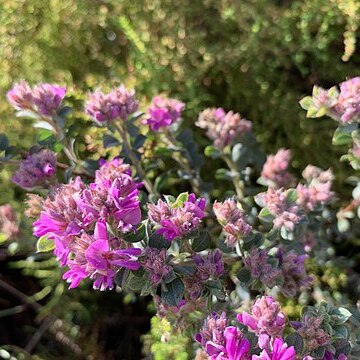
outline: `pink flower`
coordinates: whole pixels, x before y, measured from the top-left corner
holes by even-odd
[[[153,248],[147,247],[145,250],[146,259],[143,265],[144,268],[149,275],[150,281],[155,286],[159,285],[162,280],[169,274],[171,273],[172,269],[171,265],[167,264],[167,256],[165,248],[160,250]]]
[[[241,118],[240,114],[231,111],[227,113],[221,108],[209,108],[200,113],[198,120],[196,123],[197,126],[206,130],[206,134],[210,139],[214,141],[214,146],[220,149],[232,144],[233,141],[251,131],[252,123],[245,119]]]
[[[41,150],[40,152],[28,155],[26,159],[22,160],[20,163],[19,169],[17,170],[11,180],[17,185],[23,188],[27,189],[31,189],[35,187],[44,187],[48,186],[50,179],[55,175],[56,167],[56,154],[48,150]]]
[[[287,199],[287,193],[282,189],[276,190],[272,188],[268,188],[267,192],[261,193],[260,195],[264,205],[274,217],[273,223],[275,228],[280,228],[284,226],[287,229],[292,231],[295,227],[303,218],[299,213],[299,210],[297,205],[290,203]]]
[[[108,180],[113,181],[117,178],[124,174],[131,176],[131,170],[130,165],[124,163],[123,159],[119,158],[114,158],[113,160],[107,161],[103,159],[99,160],[100,169],[97,170],[95,174],[95,182],[98,182],[104,180]]]
[[[123,84],[106,95],[99,91],[89,94],[87,103],[85,105],[85,112],[93,118],[96,122],[100,123],[108,121],[112,121],[118,118],[120,118],[125,121],[129,115],[135,112],[138,108],[138,103],[136,100],[134,90],[128,91]]]
[[[268,185],[273,187],[278,188],[285,186],[291,186],[294,180],[293,176],[288,172],[289,163],[291,158],[290,150],[281,149],[274,155],[269,155],[264,165],[261,173],[261,177]]]
[[[224,232],[226,233],[226,237],[225,242],[229,247],[235,247],[238,239],[244,236],[249,234],[252,230],[252,226],[247,223],[245,219],[243,214],[237,206],[237,204],[234,199],[228,199],[223,202],[214,202],[213,209],[215,214],[218,220],[223,227]]]
[[[5,204],[0,206],[0,234],[4,236],[7,240],[15,238],[19,235],[20,231],[18,222],[16,214],[14,210],[10,204]]]
[[[44,83],[39,83],[33,90],[32,95],[32,99],[33,103],[36,107],[39,113],[44,116],[53,116],[60,107],[61,103],[65,96],[66,92],[66,88]]]
[[[174,208],[171,204],[159,200],[156,205],[150,204],[148,205],[149,211],[149,219],[159,227],[156,231],[159,234],[163,235],[167,240],[171,241],[175,238],[180,237],[192,232],[197,229],[205,215],[204,211],[205,207],[205,199],[203,198],[196,199],[195,194],[190,194],[187,201],[185,201],[181,207]]]
[[[296,360],[296,355],[295,350],[293,346],[289,347],[287,345],[281,338],[276,338],[275,340],[271,351],[264,349],[261,353],[260,355],[254,355],[252,356],[252,360]]]
[[[168,127],[174,123],[180,118],[183,111],[185,107],[185,104],[175,99],[166,98],[161,96],[157,96],[153,98],[153,99],[149,109],[149,114],[145,120],[144,123],[149,126],[151,130],[156,132],[164,127]]]
[[[335,108],[341,115],[340,119],[342,123],[356,122],[360,120],[360,77],[355,77],[340,84],[340,93],[337,104]]]
[[[251,315],[245,312],[237,315],[238,321],[248,327],[250,331],[256,333],[259,337],[258,339],[260,348],[265,349],[273,339],[281,335],[285,327],[285,315],[281,312],[279,304],[270,296],[264,296],[258,299],[257,299],[251,310]]]
[[[211,342],[207,342],[205,349],[209,356],[209,359],[214,360],[246,360],[250,359],[249,351],[251,346],[249,341],[245,338],[243,338],[241,333],[236,327],[230,326],[224,329],[225,344],[221,345]]]
[[[15,109],[20,110],[27,110],[32,109],[33,103],[32,90],[26,81],[22,80],[19,83],[15,84],[11,90],[7,92],[7,98],[9,102]]]
[[[137,248],[119,249],[110,247],[110,242],[107,236],[106,223],[98,222],[95,227],[94,236],[91,236],[83,234],[81,238],[74,238],[70,245],[70,249],[73,254],[73,258],[67,261],[70,270],[65,273],[63,278],[70,282],[70,288],[76,288],[81,280],[88,277],[94,281],[93,288],[103,290],[114,288],[114,277],[118,269],[125,268],[132,270],[138,270],[141,265],[136,258],[141,254],[141,250]]]

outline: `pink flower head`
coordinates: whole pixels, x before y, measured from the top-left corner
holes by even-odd
[[[340,84],[340,94],[338,98],[338,102],[335,108],[340,113],[341,117],[340,119],[342,123],[346,123],[357,122],[360,120],[360,77],[355,77]]]
[[[38,237],[46,235],[50,238],[54,238],[55,235],[62,237],[63,236],[67,237],[68,236],[78,235],[84,227],[83,219],[83,215],[79,208],[79,204],[85,185],[80,178],[76,178],[75,180],[63,185],[47,198],[43,204],[43,208],[41,212],[39,220],[34,222],[34,235]]]
[[[300,184],[299,183],[296,189],[297,191],[297,204],[306,210],[313,211],[317,206],[324,205],[330,202],[333,198],[334,194],[331,190],[331,183],[329,182],[327,183],[318,183],[312,184],[308,186]]]
[[[233,326],[225,327],[224,334],[225,344],[223,345],[212,342],[208,342],[205,347],[205,350],[209,356],[209,359],[214,360],[250,360],[250,355],[249,353],[251,346],[250,342],[245,338],[243,336],[239,329]]]
[[[1,234],[6,237],[7,240],[15,238],[19,235],[20,231],[16,214],[14,210],[10,204],[5,204],[0,206],[0,234]]]
[[[291,186],[294,180],[293,176],[288,172],[289,163],[291,158],[290,150],[281,149],[274,155],[269,155],[263,167],[261,174],[261,178],[265,180],[268,185],[273,187],[278,188],[286,186]]]
[[[138,270],[141,266],[137,259],[141,253],[141,249],[135,248],[122,249],[112,248],[110,244],[115,243],[109,241],[105,223],[98,222],[95,227],[94,236],[83,234],[81,238],[75,238],[70,245],[71,252],[73,253],[73,259],[67,261],[70,270],[65,273],[63,278],[70,282],[70,288],[74,288],[78,286],[79,282],[84,278],[88,277],[94,280],[93,288],[103,290],[114,288],[114,277],[118,269],[125,268],[132,270]]]
[[[293,346],[289,347],[287,345],[284,341],[284,340],[280,338],[276,338],[272,347],[272,351],[265,349],[263,350],[260,355],[254,355],[252,356],[252,360],[296,360],[296,356],[295,349]]]
[[[123,162],[123,159],[119,158],[114,158],[113,160],[109,161],[102,159],[99,161],[100,169],[96,171],[95,176],[95,182],[106,180],[114,181],[117,178],[124,174],[131,176],[131,170],[130,165],[127,164]]]
[[[11,180],[16,184],[26,189],[30,189],[36,187],[42,187],[48,185],[48,181],[52,178],[55,173],[56,169],[56,154],[48,150],[43,150],[37,153],[28,155],[27,158],[21,161],[19,169],[17,170]]]
[[[307,166],[302,173],[303,178],[309,183],[312,183],[313,181],[323,183],[333,182],[334,176],[331,170],[332,169],[329,169],[325,171],[318,167],[311,165],[307,165]]]
[[[252,226],[247,223],[244,216],[242,212],[238,207],[236,201],[233,199],[228,199],[223,202],[215,202],[213,206],[213,210],[219,222],[223,227],[224,232],[226,233],[226,237],[225,242],[229,247],[235,247],[237,242],[238,238],[249,234],[252,230]]]
[[[146,259],[143,265],[144,268],[149,275],[151,283],[155,286],[159,285],[162,280],[169,274],[171,273],[172,269],[171,265],[167,264],[167,256],[166,249],[161,249],[161,250],[153,248],[147,247],[145,251]]]
[[[227,113],[221,108],[209,108],[200,113],[198,120],[196,123],[197,126],[206,130],[206,134],[210,139],[214,141],[214,146],[220,149],[232,144],[234,140],[251,131],[252,123],[245,119],[241,118],[240,114],[231,111]]]
[[[20,110],[27,110],[32,109],[33,105],[32,89],[30,87],[26,81],[22,80],[19,83],[15,84],[11,90],[7,92],[7,98],[9,102],[15,109]]]
[[[153,98],[153,99],[149,109],[149,116],[145,119],[145,123],[150,127],[150,129],[156,132],[160,130],[160,128],[167,127],[176,122],[180,118],[183,111],[185,107],[185,104],[175,99],[166,98],[161,96],[157,96]]]
[[[115,89],[109,93],[105,94],[99,91],[89,94],[87,103],[85,105],[85,112],[93,118],[96,122],[101,123],[114,120],[120,118],[125,121],[129,115],[135,112],[138,108],[138,103],[136,100],[134,90],[128,91],[123,84],[120,87]]]
[[[101,179],[94,183],[90,184],[89,188],[84,190],[82,196],[82,200],[79,204],[79,207],[85,216],[83,217],[85,226],[89,226],[100,220],[108,223],[116,229],[124,233],[134,230],[134,226],[138,224],[141,220],[141,214],[139,196],[139,188],[142,184],[136,183],[132,177],[123,173],[113,181]]]
[[[299,209],[297,205],[290,203],[287,199],[287,193],[282,189],[276,190],[272,188],[268,188],[267,192],[260,194],[264,205],[274,217],[273,223],[275,228],[279,228],[284,227],[289,230],[294,230],[295,226],[304,218],[299,213]]]
[[[204,198],[196,199],[195,194],[190,194],[187,201],[184,202],[181,207],[172,208],[172,204],[166,203],[161,200],[160,199],[156,205],[148,204],[149,212],[149,219],[159,227],[156,231],[159,234],[163,235],[167,240],[171,241],[175,238],[180,237],[192,232],[197,229],[205,215],[204,211],[206,203]]]
[[[195,335],[196,341],[200,343],[204,348],[206,345],[206,343],[210,341],[216,343],[220,344],[224,344],[225,341],[224,336],[224,331],[228,324],[225,312],[220,315],[214,312],[207,317],[199,333]]]
[[[256,300],[251,310],[251,315],[245,312],[237,315],[238,321],[248,327],[249,330],[257,334],[260,348],[265,349],[273,339],[281,335],[285,327],[285,315],[281,311],[279,304],[270,296],[264,296]]]
[[[33,90],[32,95],[32,99],[33,103],[36,107],[39,113],[44,116],[53,116],[60,107],[61,103],[65,96],[66,92],[66,88],[44,83],[39,83]]]

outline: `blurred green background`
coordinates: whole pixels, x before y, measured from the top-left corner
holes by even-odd
[[[31,85],[39,81],[65,84],[74,95],[99,86],[109,87],[120,82],[135,87],[144,105],[157,93],[166,93],[187,103],[185,117],[189,123],[194,123],[200,110],[209,106],[222,106],[228,110],[233,109],[253,121],[257,139],[266,153],[273,153],[280,147],[290,148],[293,152],[292,166],[300,172],[307,163],[337,169],[337,190],[343,191],[343,181],[350,173],[349,167],[337,161],[344,149],[331,147],[331,138],[336,124],[326,119],[308,120],[298,103],[303,96],[310,93],[314,83],[327,88],[360,73],[360,53],[356,48],[360,18],[360,2],[356,0],[158,0],[13,0],[0,0],[0,132],[6,132],[12,143],[26,148],[33,142],[35,133],[28,122],[16,118],[6,102],[6,93],[14,82],[25,78]],[[125,308],[117,294],[108,294],[85,299],[87,291],[58,296],[69,308],[66,315],[63,307],[57,307],[56,316],[67,321],[69,336],[78,339],[85,353],[96,354],[96,359],[137,359],[140,355],[139,334],[148,331],[148,315],[144,315],[144,322],[128,336],[116,335],[119,330],[118,322],[109,340],[104,333],[105,323],[121,310],[130,320],[139,309],[144,313],[144,303]],[[19,270],[11,270],[3,263],[1,269],[15,285],[21,283],[23,274],[30,275],[31,282],[25,290],[30,294],[58,283],[58,273],[52,264],[45,263],[44,269],[29,269],[29,261],[15,265]],[[1,203],[12,202],[19,210],[22,205],[12,199],[23,199],[23,193],[9,184],[10,172],[8,168],[2,170],[0,180],[2,188]],[[59,356],[58,344],[52,347],[48,344],[38,352],[43,352],[46,359]],[[22,346],[37,326],[30,315],[25,338],[18,345]],[[6,258],[5,263],[22,260],[19,254],[17,258]],[[78,309],[84,300],[90,304],[88,309]],[[125,340],[129,353],[122,353]],[[48,309],[54,309],[58,303],[53,303]],[[127,298],[125,302],[130,303],[135,299]],[[50,303],[44,295],[44,304]],[[14,271],[19,278],[14,280]]]

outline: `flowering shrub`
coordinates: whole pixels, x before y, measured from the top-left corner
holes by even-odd
[[[324,170],[312,165],[305,167],[300,181],[290,171],[291,150],[280,149],[277,154],[268,156],[266,161],[253,150],[256,144],[252,135],[252,123],[239,114],[219,108],[204,109],[195,123],[213,143],[204,149],[205,156],[228,166],[213,174],[230,189],[223,193],[203,178],[204,159],[188,128],[183,131],[181,116],[186,104],[174,99],[156,96],[146,112],[138,112],[139,105],[134,91],[121,86],[106,94],[98,91],[89,94],[84,110],[89,117],[89,126],[102,130],[104,148],[117,149],[118,157],[108,158],[81,159],[67,122],[72,109],[65,105],[66,88],[42,83],[32,88],[23,80],[9,91],[8,98],[20,117],[30,117],[37,127],[51,132],[52,141],[37,143],[21,160],[12,181],[26,190],[39,193],[29,195],[27,215],[34,218],[34,235],[38,237],[37,252],[53,252],[71,289],[90,282],[94,290],[110,290],[116,287],[122,291],[153,296],[158,316],[171,324],[173,333],[188,333],[189,337],[196,340],[196,358],[240,360],[344,359],[358,356],[359,314],[352,299],[333,295],[330,288],[316,276],[317,269],[327,263],[338,260],[332,241],[334,234],[342,235],[341,220],[349,216],[349,210],[337,209],[336,194],[331,188],[334,175],[330,169]],[[328,115],[341,123],[335,138],[346,144],[360,140],[358,129],[359,115],[359,78],[341,84],[340,91],[316,89],[313,96],[302,101],[310,116]],[[289,299],[302,306],[301,319],[291,320],[294,316],[285,312]],[[1,151],[5,152],[4,161],[17,162],[4,134]],[[355,211],[359,204],[359,191],[355,190],[351,211]],[[171,178],[173,169],[177,169],[174,183],[163,184],[164,177]],[[4,211],[3,227],[13,218]],[[187,190],[169,195],[175,187]],[[351,312],[345,308],[343,302],[351,308]],[[13,224],[11,233],[17,232]]]

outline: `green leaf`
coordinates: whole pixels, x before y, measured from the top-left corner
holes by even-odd
[[[71,113],[72,112],[72,108],[68,106],[65,106],[61,108],[57,113],[57,115],[64,118],[65,117]]]
[[[300,334],[296,332],[294,332],[286,337],[285,340],[285,341],[289,347],[292,346],[294,346],[296,354],[300,354],[302,352],[304,345],[304,341]]]
[[[112,136],[107,134],[106,133],[103,137],[103,144],[104,148],[108,148],[113,147],[121,145],[120,144],[119,140]]]
[[[167,249],[170,247],[171,243],[171,242],[165,239],[162,235],[155,233],[153,233],[149,238],[149,242],[148,246],[153,248],[160,249]]]
[[[173,270],[177,273],[181,275],[190,276],[194,274],[196,270],[196,267],[192,265],[175,265],[173,268]]]
[[[333,326],[332,328],[334,332],[333,336],[336,338],[340,338],[347,339],[349,335],[349,333],[347,327],[344,325],[335,325],[337,326]]]
[[[251,280],[251,272],[248,268],[244,267],[240,269],[236,275],[240,282],[245,283],[243,284],[248,284]]]
[[[337,146],[338,145],[344,145],[348,144],[352,142],[352,137],[350,132],[345,131],[343,127],[338,127],[335,131],[335,132],[332,139],[332,144]]]
[[[260,212],[258,216],[262,221],[268,222],[272,222],[274,218],[273,216],[268,209],[268,208],[264,207]]]
[[[141,224],[137,230],[136,232],[130,232],[124,235],[123,238],[126,241],[132,243],[136,243],[146,239],[146,228],[144,224]]]
[[[130,274],[130,273],[129,269],[123,268],[121,268],[116,274],[114,279],[116,284],[117,285],[122,288],[125,284]]]
[[[221,155],[220,151],[215,147],[212,145],[210,145],[205,147],[204,152],[205,156],[210,157],[214,159],[219,158]]]
[[[192,243],[191,245],[192,249],[196,252],[199,252],[209,248],[211,242],[211,238],[209,233],[206,231],[201,231],[198,236],[192,239]]]
[[[141,148],[144,144],[147,138],[145,138],[147,137],[141,134],[140,134],[138,135],[137,135],[134,141],[133,146],[136,150],[137,149]]]
[[[297,193],[296,189],[289,189],[286,193],[286,200],[290,203],[295,203],[297,199]]]
[[[52,251],[55,247],[54,241],[47,238],[47,235],[44,235],[38,239],[36,246],[37,248],[37,253],[47,252]]]
[[[312,104],[313,102],[312,98],[311,96],[307,96],[302,99],[301,99],[299,103],[301,107],[305,110],[308,110]]]
[[[37,138],[38,138],[38,142],[43,142],[47,140],[51,140],[49,139],[53,137],[53,131],[45,129],[44,129],[40,131]]]
[[[227,169],[221,168],[219,169],[217,169],[215,174],[215,178],[219,180],[232,180],[233,176],[232,172]]]
[[[175,203],[172,204],[173,208],[182,208],[184,203],[184,202],[188,201],[189,195],[188,191],[183,193],[179,194],[177,198],[176,199]]]
[[[167,304],[173,306],[178,306],[183,297],[184,289],[184,285],[182,281],[178,277],[168,284],[166,284],[166,290],[162,287],[161,294],[161,299]]]
[[[136,276],[131,276],[126,283],[126,287],[134,291],[139,291],[144,287],[146,283],[146,279],[144,277]]]
[[[2,133],[0,135],[0,151],[2,151],[6,150],[9,145],[9,141],[6,135]]]
[[[311,352],[311,356],[317,359],[323,359],[324,355],[325,355],[326,347],[324,346],[322,346]]]
[[[17,118],[18,117],[32,119],[38,119],[41,117],[38,114],[33,111],[29,110],[21,110],[16,113]]]
[[[347,219],[341,218],[339,220],[338,218],[337,224],[338,230],[343,233],[344,232],[348,231],[350,228],[350,223]]]
[[[240,143],[239,143],[235,145],[234,146],[232,149],[232,161],[236,163],[239,161],[242,156],[246,151],[246,149],[244,145]]]

